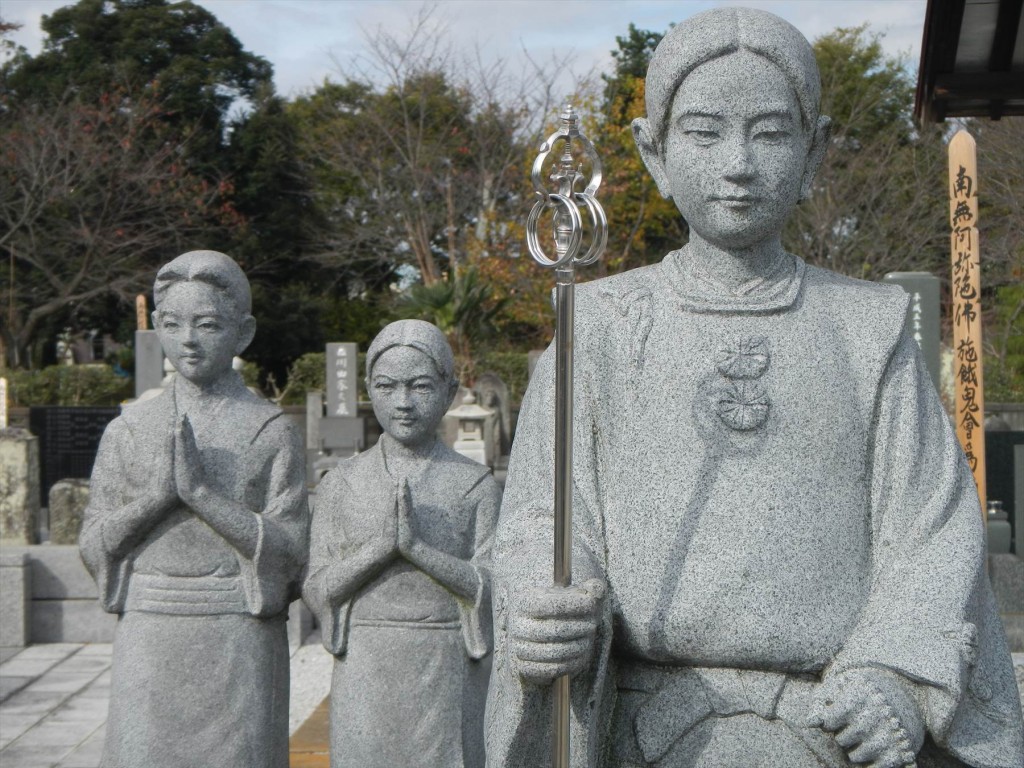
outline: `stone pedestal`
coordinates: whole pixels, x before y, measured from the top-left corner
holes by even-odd
[[[52,544],[77,544],[85,509],[89,500],[89,481],[85,479],[65,479],[57,482],[51,487],[48,500],[50,540]]]
[[[7,429],[0,431],[0,541],[6,544],[33,544],[38,542],[39,504],[39,440],[25,429]]]
[[[29,644],[30,632],[31,573],[27,558],[23,552],[5,552],[0,552],[0,615],[3,619],[0,623],[0,647],[23,647]]]

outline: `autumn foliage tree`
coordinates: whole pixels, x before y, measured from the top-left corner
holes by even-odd
[[[191,174],[181,158],[184,139],[166,140],[161,104],[145,99],[129,103],[119,93],[90,102],[71,96],[55,104],[30,103],[14,107],[0,122],[0,249],[9,272],[5,288],[10,302],[0,321],[9,366],[25,366],[31,363],[29,350],[41,328],[64,312],[111,294],[128,299],[148,289],[159,264],[172,258],[211,226],[230,227],[237,224],[237,214],[227,201],[231,187],[215,184]]]

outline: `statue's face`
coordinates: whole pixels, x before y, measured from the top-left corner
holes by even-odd
[[[220,291],[207,283],[195,281],[181,281],[170,286],[153,315],[155,327],[165,354],[180,375],[196,384],[209,383],[231,370],[233,356],[241,352],[248,343],[246,323],[240,318],[231,301]]]
[[[683,81],[674,98],[662,152],[662,160],[672,197],[692,229],[706,240],[724,248],[747,248],[778,234],[798,201],[808,157],[809,139],[802,126],[799,106],[795,93],[781,70],[768,60],[745,50],[702,64]]]
[[[431,359],[419,350],[409,346],[395,346],[383,352],[373,365],[370,381],[370,395],[376,415],[384,431],[403,444],[410,446],[420,445],[433,438],[436,429],[451,402],[452,392],[447,382],[443,380]]]

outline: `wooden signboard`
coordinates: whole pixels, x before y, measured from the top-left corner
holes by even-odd
[[[146,296],[141,294],[136,297],[137,330],[143,331],[148,330],[148,313]]]
[[[980,293],[980,254],[977,223],[978,217],[976,143],[968,132],[960,130],[949,143],[949,186],[952,268],[952,288],[951,305],[953,334],[956,431],[976,481],[983,515],[986,511],[984,416],[984,395]]]

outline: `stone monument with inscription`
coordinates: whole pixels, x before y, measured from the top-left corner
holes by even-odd
[[[553,681],[571,674],[568,732],[573,766],[844,768],[863,763],[888,768],[916,765],[1021,766],[1024,762],[1021,713],[1011,662],[984,566],[984,533],[976,486],[913,338],[904,329],[908,296],[894,287],[863,282],[814,267],[780,246],[782,224],[808,194],[829,141],[829,119],[819,114],[820,78],[811,47],[792,25],[761,11],[722,7],[695,16],[669,30],[653,55],[646,81],[646,115],[632,124],[638,149],[662,195],[672,198],[690,227],[689,241],[658,264],[577,286],[572,479],[573,586],[551,587],[555,420],[553,348],[542,357],[523,402],[494,548],[495,657],[487,710],[488,765],[534,767],[550,764]]]
[[[339,464],[326,475],[316,491],[309,567],[302,594],[320,621],[324,645],[336,658],[331,696],[330,752],[332,768],[482,768],[484,763],[482,718],[490,663],[490,548],[501,495],[487,467],[454,453],[435,433],[458,388],[451,349],[441,330],[423,321],[407,320],[387,325],[376,338],[367,352],[367,388],[384,433],[374,447]]]
[[[156,277],[153,320],[163,351],[178,373],[160,395],[128,406],[105,430],[94,467],[80,541],[82,557],[98,584],[103,609],[118,614],[103,765],[123,767],[172,768],[197,765],[284,768],[288,765],[289,656],[285,620],[307,556],[308,515],[303,449],[298,432],[277,407],[249,392],[231,361],[250,344],[255,330],[248,280],[235,262],[222,253],[194,250],[162,267]]]

